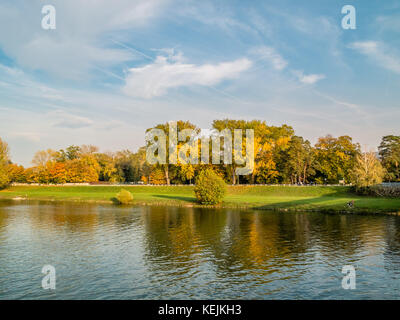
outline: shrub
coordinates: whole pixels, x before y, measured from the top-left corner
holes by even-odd
[[[201,204],[206,204],[211,205],[220,203],[225,195],[226,191],[226,187],[225,183],[222,178],[217,175],[214,171],[210,169],[206,169],[200,173],[196,179],[194,191],[197,199]]]
[[[361,195],[366,195],[378,197],[395,198],[400,198],[400,187],[398,186],[389,186],[378,185],[374,186],[358,188],[355,188],[356,193],[357,193]]]
[[[128,191],[123,189],[117,194],[116,198],[119,202],[121,204],[128,204],[133,201],[133,195]]]

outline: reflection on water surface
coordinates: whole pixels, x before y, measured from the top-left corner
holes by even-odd
[[[388,299],[397,299],[400,285],[400,218],[390,216],[361,216],[331,215],[316,213],[282,213],[246,210],[160,207],[122,207],[84,204],[24,203],[1,202],[0,211],[0,299],[229,299]],[[47,264],[55,265],[57,272],[57,289],[52,292],[41,289],[41,268]],[[357,272],[357,290],[342,290],[342,265],[354,265]]]

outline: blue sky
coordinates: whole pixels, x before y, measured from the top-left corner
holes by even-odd
[[[322,135],[349,135],[368,149],[375,149],[383,135],[399,134],[400,108],[400,1],[329,1],[325,0],[229,1],[118,0],[20,1],[1,1],[0,9],[0,136],[9,143],[13,162],[29,165],[36,150],[64,148],[69,145],[95,144],[103,151],[135,150],[144,143],[144,131],[153,125],[172,120],[188,120],[205,129],[209,128],[213,119],[230,118],[261,119],[272,125],[290,124],[301,135],[313,142]],[[342,7],[349,4],[356,8],[357,30],[345,30],[341,28]],[[56,10],[56,30],[45,30],[41,28],[42,6],[52,4]]]

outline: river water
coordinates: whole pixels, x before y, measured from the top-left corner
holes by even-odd
[[[330,215],[319,213],[281,213],[255,210],[158,207],[122,207],[107,205],[35,202],[19,203],[2,201],[0,205],[0,299],[398,299],[400,294],[400,218],[391,216]],[[54,266],[56,273],[56,290],[42,289],[42,269],[44,265]],[[354,266],[356,289],[348,290],[342,289],[342,267],[346,265]]]

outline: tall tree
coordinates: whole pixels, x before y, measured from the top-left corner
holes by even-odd
[[[308,176],[314,174],[315,172],[313,168],[313,158],[312,147],[309,141],[302,138],[303,137],[294,136],[291,140],[287,149],[283,151],[281,159],[285,159],[285,161],[282,161],[282,173],[283,181],[289,181],[293,184],[306,184],[308,181]]]
[[[157,167],[161,167],[164,173],[167,185],[170,185],[171,179],[170,172],[171,166],[169,163],[169,155],[170,133],[170,126],[169,122],[164,124],[159,124],[152,128],[147,129],[146,132],[148,132],[153,129],[159,129],[163,130],[166,136],[166,146],[167,144],[166,153],[167,163],[165,164],[156,165]],[[200,133],[200,128],[193,124],[188,121],[179,120],[176,123],[178,133],[185,129],[192,129],[194,137]],[[176,147],[178,148],[185,143],[190,139],[190,137],[185,141],[179,141]]]
[[[100,167],[99,177],[99,181],[113,182],[117,182],[121,180],[118,174],[118,171],[115,165],[115,158],[113,153],[109,152],[106,153],[96,153],[95,156],[98,163]]]
[[[377,158],[375,152],[366,152],[362,154],[357,155],[355,165],[352,172],[351,177],[352,183],[358,187],[367,187],[382,183],[385,171],[380,162]]]
[[[248,121],[244,120],[222,119],[224,120],[213,120],[212,128],[220,132],[225,129],[230,129],[232,136],[235,129],[241,129],[243,134],[242,139],[242,150],[244,151],[246,147],[246,129],[250,129],[254,130],[254,157],[255,163],[253,172],[250,179],[253,183],[256,179],[260,182],[275,178],[278,174],[274,157],[277,149],[279,149],[285,143],[290,140],[290,137],[293,133],[293,129],[287,126],[278,127],[268,126],[265,121],[255,120]],[[236,184],[237,179],[236,174],[237,166],[232,156],[232,164],[228,164],[225,166],[230,177],[232,184]]]
[[[327,136],[319,138],[318,142],[316,143],[314,151],[316,174],[316,181],[319,183],[337,183],[341,180],[350,181],[350,175],[355,163],[357,154],[360,154],[360,148],[359,144],[353,143],[352,138],[348,136],[342,136],[335,138],[328,134]]]
[[[8,144],[0,138],[0,189],[6,187],[10,182],[10,180],[8,170],[8,166],[10,161],[9,154]]]
[[[390,181],[400,181],[400,136],[389,135],[382,138],[382,141],[378,149],[380,157],[381,157],[382,163],[387,172],[386,178]]]

